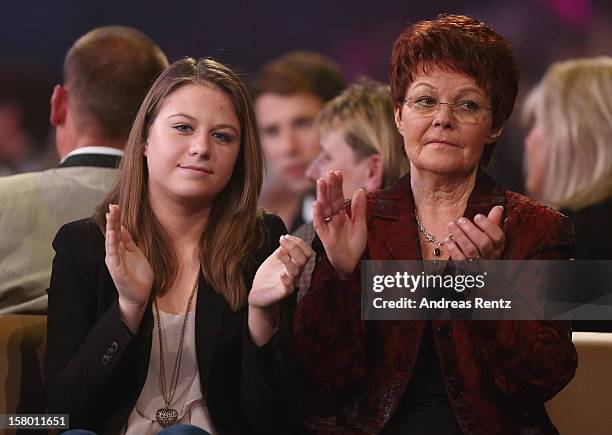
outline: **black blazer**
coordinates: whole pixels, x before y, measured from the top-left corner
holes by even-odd
[[[49,290],[47,345],[45,359],[45,392],[49,411],[53,413],[70,413],[70,428],[85,428],[103,434],[117,434],[126,422],[139,396],[147,376],[152,342],[153,317],[150,303],[137,335],[133,335],[121,321],[118,308],[118,294],[104,261],[105,251],[103,233],[91,218],[65,224],[56,235],[53,245],[56,252]],[[294,298],[289,298],[282,304],[280,329],[267,344],[258,349],[248,338],[247,307],[232,313],[224,298],[207,284],[200,273],[196,312],[196,351],[203,392],[213,424],[221,433],[229,435],[292,433],[299,422],[297,372],[288,326]],[[245,271],[245,282],[249,289],[257,268],[279,245],[279,236],[286,233],[285,226],[277,216],[266,215],[264,222],[266,239],[262,247],[254,252]]]

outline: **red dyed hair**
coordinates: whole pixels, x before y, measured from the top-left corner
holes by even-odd
[[[401,107],[407,89],[414,79],[415,75],[435,67],[463,73],[474,79],[477,84],[487,93],[491,100],[493,130],[502,127],[512,113],[517,93],[520,73],[519,68],[508,41],[490,27],[468,16],[441,14],[435,20],[421,21],[407,27],[396,40],[392,50],[390,74],[391,97],[395,108]]]

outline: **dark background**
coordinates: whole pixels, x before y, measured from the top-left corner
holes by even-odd
[[[0,11],[0,62],[27,64],[45,73],[55,82],[60,82],[63,58],[70,45],[80,36],[94,27],[115,24],[132,26],[144,32],[159,44],[171,61],[183,56],[210,56],[230,65],[243,74],[247,82],[263,63],[289,50],[302,49],[319,51],[333,58],[341,65],[346,79],[350,81],[363,74],[386,82],[390,48],[395,38],[408,23],[433,17],[442,12],[467,14],[486,22],[510,40],[518,57],[523,73],[517,109],[499,143],[490,170],[507,188],[522,191],[522,132],[519,127],[519,113],[523,95],[540,77],[551,62],[571,58],[605,54],[612,55],[612,1],[586,0],[566,0],[466,1],[434,0],[418,2],[373,0],[291,2],[287,1],[145,1],[113,0],[90,2],[68,0],[21,2],[3,0]]]

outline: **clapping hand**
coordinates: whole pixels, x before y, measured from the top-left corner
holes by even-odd
[[[330,171],[325,178],[317,180],[317,199],[313,205],[313,224],[317,234],[325,249],[328,259],[340,277],[348,277],[354,270],[365,248],[367,240],[366,213],[366,195],[363,189],[357,190],[353,195],[351,203],[351,216],[349,217],[345,210],[345,203],[342,188],[342,173],[338,171]]]
[[[505,247],[505,236],[501,226],[501,222],[503,214],[503,206],[496,206],[492,208],[487,216],[480,214],[476,215],[473,222],[466,218],[461,218],[454,222],[448,223],[448,228],[452,236],[447,238],[444,243],[448,250],[450,257],[454,260],[495,259],[499,259]]]
[[[248,321],[251,337],[255,343],[260,346],[267,342],[274,332],[278,318],[278,303],[294,291],[294,285],[299,279],[305,265],[314,253],[310,246],[302,240],[293,236],[285,235],[280,237],[280,246],[261,264],[256,273],[248,299],[249,309],[249,317]]]
[[[146,306],[151,292],[154,275],[151,265],[133,240],[129,232],[120,222],[121,218],[121,208],[117,205],[111,204],[106,215],[106,222],[105,243],[106,253],[105,262],[119,294],[119,304],[122,318],[130,330],[135,333],[141,320],[143,311]]]
[[[305,265],[309,259],[314,253],[310,246],[302,240],[296,237],[288,235],[283,235],[280,239],[280,245],[260,266],[254,278],[252,288],[249,294],[249,305],[260,308],[264,308],[269,307],[277,303],[293,292],[294,288],[294,284],[299,278]]]

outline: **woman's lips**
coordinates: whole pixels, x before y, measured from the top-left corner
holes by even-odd
[[[297,179],[304,178],[305,176],[306,168],[304,165],[294,164],[296,165],[291,165],[286,167],[284,171],[287,175],[293,178]]]
[[[426,141],[426,145],[431,145],[441,147],[446,147],[461,148],[460,145],[444,140],[431,140],[427,142]]]
[[[213,173],[212,172],[211,170],[205,167],[193,165],[180,165],[181,168],[189,171],[190,172],[196,173],[207,174],[209,175]]]

